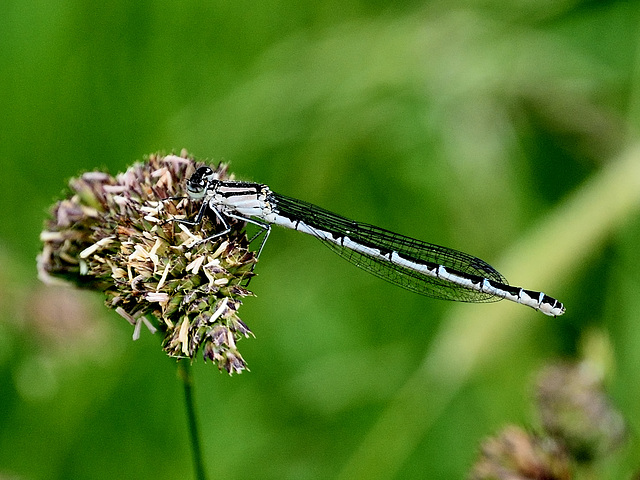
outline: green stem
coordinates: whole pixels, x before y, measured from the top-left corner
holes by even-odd
[[[195,472],[195,476],[197,480],[206,480],[207,478],[205,473],[201,449],[197,422],[193,394],[193,379],[191,375],[190,367],[188,358],[178,361],[178,373],[184,387],[185,397],[185,404],[189,427],[190,438]]]

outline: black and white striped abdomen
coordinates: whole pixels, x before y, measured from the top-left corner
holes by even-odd
[[[315,236],[337,253],[359,267],[394,284],[423,295],[448,300],[471,302],[487,302],[505,299],[528,306],[551,316],[562,315],[565,311],[562,303],[544,293],[511,286],[499,272],[482,260],[462,252],[400,235],[371,225],[352,221],[308,203],[271,193],[269,201],[273,207],[268,216],[262,217],[268,222]]]

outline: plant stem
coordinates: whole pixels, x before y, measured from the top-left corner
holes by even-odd
[[[178,361],[178,373],[184,387],[185,397],[185,404],[188,421],[190,438],[195,472],[195,478],[198,480],[207,480],[202,457],[198,427],[193,396],[193,380],[188,359],[183,359]]]

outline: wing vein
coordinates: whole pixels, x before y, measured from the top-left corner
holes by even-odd
[[[308,227],[310,233],[319,239],[332,250],[356,266],[385,280],[411,291],[435,298],[467,302],[490,302],[502,299],[491,294],[481,292],[423,272],[390,260],[393,252],[412,263],[426,264],[431,268],[442,264],[450,273],[458,273],[479,283],[484,278],[507,286],[505,278],[494,268],[483,260],[460,251],[418,240],[371,225],[351,220],[307,202],[277,194],[272,192],[272,202],[278,214],[301,223]],[[344,246],[346,239],[373,250],[372,254],[357,251]]]

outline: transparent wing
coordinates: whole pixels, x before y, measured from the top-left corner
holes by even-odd
[[[353,241],[379,251],[385,256],[394,251],[404,258],[422,263],[442,265],[450,271],[459,272],[477,282],[484,278],[508,286],[506,279],[495,269],[483,260],[459,251],[425,242],[398,234],[370,225],[353,221],[306,202],[272,193],[278,213],[292,219],[300,220],[310,227],[315,236],[336,253],[355,265],[385,280],[411,291],[434,298],[467,302],[489,302],[501,300],[501,298],[464,287],[439,278],[430,276],[389,260],[355,251],[327,239],[327,232],[337,241],[346,236]]]

